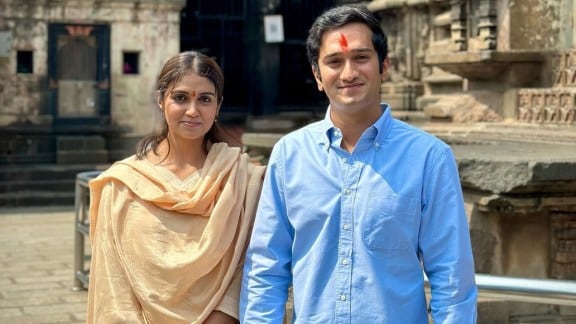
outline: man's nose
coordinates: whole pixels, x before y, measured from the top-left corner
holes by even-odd
[[[358,75],[358,71],[356,66],[353,61],[347,60],[345,63],[342,71],[340,77],[342,80],[349,81],[355,79]]]

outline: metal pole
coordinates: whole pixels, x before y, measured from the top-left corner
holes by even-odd
[[[476,274],[476,281],[479,291],[479,297],[488,297],[500,299],[543,304],[552,304],[559,305],[576,306],[576,281],[552,279],[521,278],[517,277],[498,276],[483,274]]]
[[[83,284],[79,279],[77,275],[78,271],[82,270],[84,261],[84,249],[83,234],[78,231],[78,223],[80,222],[82,215],[82,197],[83,187],[81,183],[81,174],[78,174],[76,178],[75,189],[75,211],[74,234],[74,284],[72,288],[73,292],[74,291],[82,290],[84,288]]]

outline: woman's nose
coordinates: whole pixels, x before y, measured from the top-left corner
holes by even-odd
[[[187,106],[186,114],[193,117],[197,117],[198,115],[198,111],[195,105],[195,103],[190,103],[188,107]]]

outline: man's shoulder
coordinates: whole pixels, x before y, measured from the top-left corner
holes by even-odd
[[[437,147],[447,147],[448,145],[441,139],[435,135],[428,132],[416,126],[403,121],[397,119],[393,119],[393,125],[391,133],[391,136],[397,136],[397,137],[407,141],[410,141],[415,139],[421,143],[427,143],[430,145]]]
[[[324,126],[321,121],[308,124],[285,134],[281,137],[275,145],[275,151],[281,150],[286,154],[291,154],[291,152],[299,152],[302,150],[310,150],[323,140],[321,137],[323,132]]]
[[[286,135],[282,137],[286,140],[292,140],[301,139],[304,137],[315,137],[323,132],[324,123],[323,119],[319,121],[313,122],[291,131],[286,134]]]

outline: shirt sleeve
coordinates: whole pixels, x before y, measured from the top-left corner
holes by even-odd
[[[424,181],[423,200],[423,210],[420,234],[420,248],[423,266],[430,283],[431,291],[431,299],[430,303],[431,313],[434,323],[476,323],[477,288],[475,282],[475,271],[467,219],[465,211],[461,186],[456,163],[451,150],[446,147],[435,154],[429,164]]]
[[[92,253],[91,257],[89,287],[88,292],[87,323],[145,323],[140,305],[132,291],[131,285],[124,270],[118,251],[118,246],[114,236],[115,231],[112,214],[114,210],[122,210],[118,204],[122,204],[122,195],[115,191],[113,183],[109,182],[105,184],[98,183],[91,191],[91,202],[99,202],[90,206],[91,220],[91,227],[94,226],[91,242]]]
[[[242,284],[240,303],[240,323],[283,323],[289,285],[292,279],[290,267],[291,261],[291,249],[293,238],[293,231],[286,215],[286,207],[283,194],[283,176],[281,144],[277,144],[270,156],[256,215],[252,235],[247,253]]]

